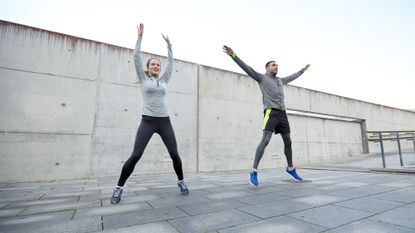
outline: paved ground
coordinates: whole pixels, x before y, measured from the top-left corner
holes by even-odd
[[[309,181],[302,183],[291,183],[281,169],[260,171],[260,188],[253,188],[247,184],[248,172],[220,172],[196,174],[186,174],[191,195],[184,197],[179,194],[174,175],[134,176],[129,179],[121,203],[117,205],[110,205],[109,201],[116,178],[75,180],[56,182],[0,184],[0,232],[100,232],[150,232],[154,233],[169,232],[218,232],[225,233],[262,232],[415,232],[415,175],[302,169],[301,174]]]
[[[415,173],[415,154],[413,151],[407,152],[402,153],[403,167],[400,164],[399,154],[389,153],[385,155],[385,160],[386,168],[383,168],[381,154],[371,154],[371,155],[358,158],[343,160],[345,161],[337,161],[327,162],[323,164],[320,163],[304,166],[306,168],[338,170],[373,171],[382,171],[386,172],[390,171],[411,173]]]

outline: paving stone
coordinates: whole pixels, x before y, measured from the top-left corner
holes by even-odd
[[[152,209],[152,208],[148,203],[144,202],[140,202],[140,203],[125,205],[114,205],[105,207],[101,207],[87,208],[79,209],[75,212],[74,219],[81,219],[85,217],[86,216],[102,216],[119,214],[132,212],[136,212],[141,210]]]
[[[288,216],[292,217],[328,228],[332,228],[358,220],[367,217],[372,214],[366,212],[360,211],[338,206],[325,206],[323,207],[319,207],[290,214]]]
[[[393,182],[389,183],[382,183],[381,185],[387,186],[390,187],[403,188],[413,186],[415,185],[415,183],[398,182],[397,182]]]
[[[35,206],[31,206],[22,213],[20,214],[23,215],[29,215],[33,214],[50,212],[57,211],[72,210],[82,208],[92,207],[96,207],[101,206],[100,201],[96,201],[92,202],[87,202],[83,203],[77,202],[70,203],[54,204],[43,205]]]
[[[132,204],[154,200],[161,199],[161,197],[157,195],[143,195],[139,196],[129,197],[124,198],[124,196],[119,203],[116,205],[127,205]],[[106,207],[107,206],[112,206],[114,205],[110,203],[110,198],[105,198],[107,199],[102,199],[102,206]]]
[[[262,218],[268,218],[286,214],[302,210],[311,208],[311,206],[307,205],[300,204],[293,202],[290,200],[283,200],[279,201],[273,202],[263,204],[240,208],[240,210],[259,217]]]
[[[414,222],[415,216],[415,212],[413,208],[399,207],[400,208],[392,209],[392,210],[381,213],[370,218],[370,219],[377,220],[394,224],[402,226],[409,227],[415,229],[415,220]]]
[[[352,198],[359,197],[363,197],[373,195],[380,193],[396,190],[396,189],[397,188],[378,185],[375,185],[371,186],[367,186],[355,188],[348,189],[334,192],[329,192],[328,194],[332,195],[341,196]]]
[[[379,213],[403,205],[403,203],[384,200],[372,198],[370,197],[364,197],[337,203],[335,205],[346,207],[353,209],[364,211],[372,213]]]
[[[190,195],[188,196],[178,195],[176,198],[160,199],[151,200],[147,201],[153,208],[161,208],[166,207],[177,206],[185,204],[196,203],[201,203],[211,201],[207,199],[199,196]]]
[[[9,204],[7,207],[7,208],[12,207],[25,207],[41,205],[54,204],[70,203],[77,202],[78,198],[79,197],[74,197],[70,198],[60,198],[42,199],[28,201],[14,202],[9,203]]]
[[[135,233],[140,232],[147,233],[179,233],[175,228],[168,223],[164,221],[165,222],[158,222],[132,226],[106,230],[104,229],[103,233]]]
[[[213,200],[219,200],[224,199],[233,198],[250,195],[249,193],[242,191],[230,191],[226,192],[218,192],[210,194],[205,195],[206,198]]]
[[[321,192],[320,190],[310,189],[298,189],[300,190],[296,190],[282,191],[281,194],[282,195],[293,197],[300,197],[304,196],[320,194]]]
[[[181,218],[169,221],[172,225],[181,232],[190,232],[195,233],[211,231],[222,228],[236,225],[244,223],[253,222],[259,219],[248,214],[235,210],[228,210],[224,211],[213,213],[199,215]]]
[[[279,192],[270,192],[272,193],[268,193],[260,194],[262,193],[252,195],[235,198],[234,199],[247,204],[250,205],[256,205],[265,203],[278,201],[280,200],[291,199],[292,197],[280,195]]]
[[[195,215],[214,212],[223,211],[228,209],[232,209],[247,206],[246,204],[236,201],[229,199],[225,200],[224,200],[212,202],[199,203],[191,204],[187,204],[178,206],[178,209],[179,208],[184,211],[190,215]]]
[[[1,202],[10,202],[27,201],[36,200],[44,196],[44,194],[38,193],[32,193],[26,194],[28,193],[22,193],[21,195],[14,193],[16,194],[11,193],[11,196],[6,196],[8,197],[2,196],[1,198]]]
[[[345,200],[348,198],[343,197],[328,195],[323,195],[319,194],[317,195],[313,195],[297,198],[292,199],[292,201],[296,203],[303,204],[311,206],[319,206],[331,204],[337,202],[339,202],[343,200]]]
[[[0,218],[0,232],[15,233],[38,232],[43,232],[37,230],[49,225],[54,225],[52,224],[60,223],[69,222],[71,218],[73,211],[64,211],[60,212],[41,214],[32,215],[19,217]]]
[[[350,223],[332,230],[326,231],[326,233],[348,233],[352,232],[355,233],[415,233],[415,229],[412,229],[395,225],[379,221],[365,219],[359,221]]]
[[[411,189],[401,189],[396,191],[388,192],[383,193],[371,196],[371,197],[386,200],[395,201],[407,203],[410,203],[415,201],[415,189]]]
[[[326,229],[320,226],[313,225],[313,224],[302,221],[290,217],[283,216],[256,222],[245,224],[240,225],[233,227],[219,230],[220,233],[269,233],[282,232],[299,233],[308,232],[306,233],[320,232]]]
[[[350,188],[356,187],[360,187],[369,185],[369,183],[359,182],[345,182],[344,183],[340,183],[338,184],[339,186],[352,187]]]
[[[184,212],[175,207],[169,207],[167,208],[162,208],[150,210],[146,210],[129,213],[105,216],[102,217],[103,221],[104,229],[110,229],[129,226],[143,224],[152,222],[161,221],[182,217],[189,216]]]
[[[21,207],[19,208],[6,208],[0,209],[0,218],[6,217],[10,217],[15,216],[23,211],[26,208]]]

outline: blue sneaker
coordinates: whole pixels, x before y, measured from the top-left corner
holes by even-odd
[[[298,182],[302,182],[303,179],[298,175],[295,168],[291,170],[288,169],[288,166],[285,171],[285,173],[291,176],[294,180]]]
[[[258,172],[254,171],[250,173],[250,179],[249,183],[252,185],[257,186],[259,185],[257,177],[257,173]]]

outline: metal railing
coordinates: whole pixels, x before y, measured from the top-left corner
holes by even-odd
[[[403,166],[403,163],[401,145],[400,140],[412,140],[414,149],[414,153],[415,151],[415,130],[413,131],[367,131],[368,137],[368,141],[376,142],[380,142],[380,144],[382,159],[383,167],[385,168],[386,166],[384,149],[384,145],[383,142],[386,141],[397,141],[398,153],[399,153],[400,165]]]

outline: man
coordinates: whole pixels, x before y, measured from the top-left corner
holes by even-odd
[[[263,126],[263,136],[256,150],[255,158],[252,171],[250,174],[250,183],[253,185],[258,186],[257,169],[260,161],[263,155],[264,151],[270,140],[274,131],[277,134],[281,134],[284,144],[284,151],[288,165],[284,172],[298,182],[303,180],[297,173],[292,162],[292,153],[289,122],[286,113],[286,108],[284,102],[284,98],[283,85],[287,84],[300,76],[311,66],[308,64],[298,72],[289,76],[284,78],[280,78],[276,76],[278,72],[278,64],[274,61],[267,62],[265,66],[266,70],[266,74],[261,74],[257,72],[237,57],[234,51],[229,47],[225,45],[223,48],[225,53],[232,57],[233,60],[253,79],[258,82],[263,96],[264,113]]]

